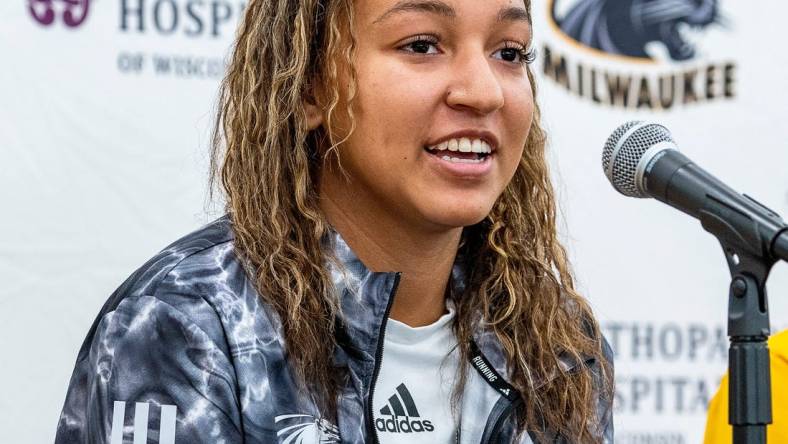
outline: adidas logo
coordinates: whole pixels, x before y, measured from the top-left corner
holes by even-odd
[[[430,420],[421,420],[417,409],[413,399],[404,383],[398,386],[395,393],[388,400],[388,404],[380,409],[380,415],[391,416],[389,419],[379,418],[375,419],[375,426],[377,430],[381,432],[402,433],[432,432],[434,427]]]

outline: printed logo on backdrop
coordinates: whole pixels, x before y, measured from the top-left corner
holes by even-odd
[[[120,21],[119,25],[121,32],[128,33],[171,37],[208,38],[214,39],[232,35],[235,29],[235,25],[245,9],[246,1],[242,0],[117,0],[119,9]]]
[[[90,8],[90,0],[28,0],[28,9],[34,20],[43,26],[48,27],[58,21],[62,22],[66,27],[72,28],[76,28],[83,24],[87,18]]]
[[[224,54],[210,51],[210,47],[217,48],[217,45],[201,45],[201,42],[217,41],[230,43],[237,24],[243,14],[246,4],[246,0],[116,0],[118,11],[114,16],[119,18],[118,29],[121,34],[143,38],[155,43],[156,51],[122,51],[117,54],[117,69],[124,74],[211,80],[220,78],[225,71]],[[169,42],[179,48],[183,47],[183,41],[192,42],[195,49],[204,48],[200,52],[166,51]]]
[[[548,0],[548,18],[556,38],[553,43],[544,44],[541,61],[544,75],[580,99],[619,108],[651,110],[667,110],[679,107],[735,97],[736,64],[728,60],[715,60],[716,54],[708,54],[697,47],[713,32],[728,32],[729,26],[723,16],[718,0]]]
[[[237,25],[245,10],[247,0],[105,0],[97,4],[107,9],[100,11],[117,22],[117,31],[120,35],[133,36],[135,48],[146,47],[152,49],[118,50],[115,62],[118,70],[121,74],[175,78],[215,80],[222,77],[225,69],[224,52],[231,42]],[[27,0],[28,11],[33,19],[42,26],[49,27],[60,23],[68,28],[79,28],[85,23],[96,1],[88,0]],[[183,51],[184,42],[192,42],[193,51]],[[170,51],[166,48],[171,44],[174,49]],[[204,44],[213,41],[220,44]]]
[[[724,324],[627,321],[607,321],[601,325],[602,330],[614,351],[616,368],[616,381],[614,407],[616,415],[627,427],[617,430],[615,442],[625,444],[657,443],[674,444],[687,444],[697,441],[691,435],[692,431],[686,428],[686,421],[691,420],[703,427],[709,402],[716,392],[726,367],[729,344]]]

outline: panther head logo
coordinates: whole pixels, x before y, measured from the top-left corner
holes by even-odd
[[[49,26],[53,24],[59,12],[61,13],[63,23],[68,27],[74,28],[79,26],[86,20],[89,10],[90,0],[28,0],[28,9],[34,19],[43,26]]]
[[[552,0],[551,11],[552,18],[564,34],[583,45],[611,54],[648,59],[652,58],[646,51],[646,45],[652,42],[659,42],[665,46],[672,60],[681,61],[692,59],[695,55],[695,49],[681,34],[684,28],[704,29],[714,24],[724,24],[718,5],[718,0],[577,0],[562,17],[558,17],[557,8],[558,0]]]

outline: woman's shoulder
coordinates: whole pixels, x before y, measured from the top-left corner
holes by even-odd
[[[139,294],[155,295],[179,288],[198,286],[221,280],[238,277],[227,272],[235,270],[239,264],[234,252],[231,224],[228,217],[224,216],[186,235],[167,246],[138,269],[124,282],[118,290],[130,295]]]
[[[97,317],[79,352],[58,428],[56,442],[105,441],[111,432],[122,429],[125,405],[146,405],[146,419],[175,434],[179,442],[207,442],[212,431],[218,430],[232,441],[240,441],[237,390],[238,382],[232,356],[240,347],[226,335],[226,326],[240,323],[228,314],[233,308],[249,306],[243,299],[247,296],[235,287],[243,284],[243,270],[233,254],[231,229],[227,218],[221,218],[174,242],[133,273],[110,297]],[[175,413],[192,420],[175,422]],[[168,411],[172,413],[170,423],[164,419]],[[252,310],[246,309],[247,316],[256,316]]]
[[[199,328],[213,341],[219,344],[228,343],[224,334],[233,324],[254,317],[258,328],[263,327],[271,328],[268,321],[271,317],[257,312],[263,309],[253,285],[248,279],[243,265],[235,253],[230,218],[224,216],[173,242],[135,271],[109,298],[97,317],[93,331],[102,322],[122,314],[128,324],[149,322],[152,315],[159,311],[173,313],[175,317],[169,317],[171,323],[177,320],[182,324]]]
[[[127,297],[147,296],[166,298],[168,294],[190,295],[197,297],[208,297],[219,292],[225,295],[241,293],[247,290],[247,278],[243,265],[235,253],[231,222],[228,216],[223,216],[186,235],[167,246],[145,263],[127,278],[115,292],[108,303],[112,305]]]

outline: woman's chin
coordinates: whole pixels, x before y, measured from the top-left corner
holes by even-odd
[[[425,218],[437,226],[452,228],[464,227],[474,225],[485,219],[491,210],[492,205],[484,205],[470,206],[466,204],[461,206],[439,206],[431,208],[424,214]]]

